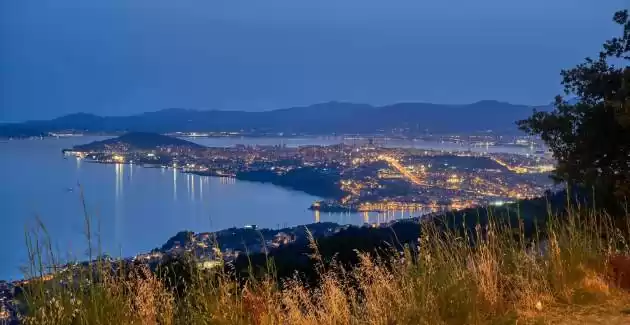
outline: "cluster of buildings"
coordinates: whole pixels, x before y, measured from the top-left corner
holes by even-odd
[[[545,191],[555,189],[547,174],[554,169],[553,161],[545,157],[495,153],[451,152],[409,149],[373,148],[362,148],[347,156],[346,160],[341,160],[341,188],[348,195],[339,200],[320,202],[312,207],[320,210],[339,211],[345,207],[351,211],[382,211],[401,210],[405,211],[426,210],[435,211],[465,208],[536,197],[544,195]]]
[[[18,323],[17,316],[17,312],[13,303],[14,299],[15,292],[15,288],[12,283],[0,280],[0,325],[10,325]]]
[[[232,147],[198,148],[157,147],[151,150],[128,150],[134,146],[118,142],[116,148],[108,147],[106,151],[92,152],[73,152],[73,154],[103,162],[149,164],[207,175],[238,178],[240,174],[253,171],[270,172],[280,178],[296,169],[309,168],[326,175],[335,174],[337,186],[345,195],[313,205],[313,209],[323,211],[381,211],[393,209],[406,211],[425,210],[435,211],[464,208],[542,196],[548,190],[553,190],[553,185],[547,174],[555,168],[553,160],[543,155],[528,155],[429,150],[409,148],[388,148],[376,146],[371,143],[360,145],[339,144],[328,146],[313,145],[297,147],[288,147],[284,145],[237,145]]]
[[[312,225],[291,227],[280,229],[259,229],[254,225],[249,225],[242,228],[231,228],[211,233],[205,233],[181,232],[167,241],[161,248],[145,254],[138,255],[132,259],[150,263],[160,261],[166,256],[175,256],[185,254],[191,254],[203,267],[220,265],[224,262],[231,262],[235,260],[242,254],[266,252],[298,241],[307,240],[307,229],[315,237],[324,237],[329,236],[347,227],[331,223],[316,223]]]

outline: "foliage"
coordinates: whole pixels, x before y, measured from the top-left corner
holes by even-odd
[[[155,272],[158,278],[163,282],[164,286],[177,296],[183,296],[195,280],[195,277],[198,273],[198,269],[193,257],[188,254],[183,254],[179,256],[167,256],[157,267]]]
[[[295,272],[284,277],[276,276],[271,261],[267,261],[266,273],[240,278],[225,270],[206,271],[195,267],[186,256],[166,261],[155,274],[142,265],[121,265],[115,268],[108,262],[96,259],[90,267],[97,275],[78,275],[73,282],[61,281],[63,273],[59,273],[50,281],[34,278],[23,290],[22,298],[26,305],[22,321],[27,324],[281,324],[514,324],[543,323],[547,322],[588,323],[581,319],[565,317],[606,317],[618,314],[630,300],[630,295],[610,281],[608,264],[611,258],[628,256],[627,239],[608,216],[575,207],[566,210],[571,212],[562,220],[551,214],[532,236],[527,236],[521,222],[514,225],[496,219],[490,210],[483,221],[464,232],[428,220],[420,224],[420,237],[408,244],[396,245],[395,238],[372,255],[360,250],[353,251],[354,261],[348,264],[337,261],[339,256],[324,257],[322,250],[330,251],[335,243],[318,243],[312,238],[305,254],[316,280],[312,281]],[[351,241],[360,242],[362,238],[356,234],[346,237]],[[605,306],[604,310],[591,311],[596,306]],[[176,272],[174,277],[159,270]]]
[[[560,218],[566,216],[566,205],[568,201],[573,205],[588,206],[578,197],[567,198],[567,192],[560,192],[546,197],[522,201],[500,207],[486,208],[473,208],[425,217],[424,223],[431,223],[433,227],[448,231],[457,231],[461,233],[473,233],[477,226],[486,227],[491,220],[515,226],[521,224],[524,236],[530,238],[536,233],[537,229],[544,234],[544,228],[539,230],[547,221],[550,214],[556,215]],[[415,220],[403,220],[386,227],[351,227],[332,235],[318,239],[319,253],[326,264],[334,259],[336,263],[349,267],[356,265],[358,261],[357,250],[374,256],[392,248],[402,250],[405,245],[414,245],[421,234],[421,228]],[[307,242],[299,242],[279,247],[266,254],[260,253],[241,256],[234,262],[234,269],[244,277],[251,275],[250,270],[254,271],[254,275],[264,274],[268,257],[275,261],[277,276],[282,277],[292,276],[297,270],[305,280],[311,282],[318,282],[318,275],[314,270],[312,261],[308,257],[310,248]]]
[[[555,110],[551,112],[535,111],[530,118],[517,122],[520,128],[533,135],[540,135],[552,151],[559,164],[555,174],[556,180],[583,187],[596,189],[599,194],[613,194],[615,198],[625,200],[630,194],[630,68],[627,64],[630,60],[630,23],[628,10],[616,12],[613,20],[622,27],[622,35],[606,41],[597,59],[588,58],[582,63],[571,69],[561,72],[565,95],[577,95],[577,102],[571,103],[558,96],[555,103]]]
[[[161,250],[164,251],[171,249],[179,245],[179,246],[183,246],[187,243],[191,241],[193,236],[193,232],[189,231],[180,231],[174,236],[168,239],[166,243],[161,247]]]
[[[340,189],[339,184],[340,179],[339,174],[330,170],[325,172],[322,168],[307,167],[295,168],[283,174],[278,174],[274,171],[264,170],[245,171],[237,173],[236,178],[243,180],[262,182],[266,182],[285,187],[305,192],[309,194],[327,198],[341,198],[345,193]],[[331,169],[336,167],[331,166]]]

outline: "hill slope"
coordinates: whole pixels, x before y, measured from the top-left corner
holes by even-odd
[[[99,151],[111,146],[125,146],[130,150],[150,150],[159,147],[181,147],[194,149],[199,148],[203,148],[203,146],[184,140],[154,133],[142,132],[131,132],[116,138],[93,142],[88,144],[80,145],[73,148],[76,151]]]

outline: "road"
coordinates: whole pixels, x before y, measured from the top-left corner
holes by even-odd
[[[419,185],[426,185],[426,183],[406,169],[405,167],[398,162],[398,160],[392,157],[384,155],[380,155],[379,158],[380,159],[385,161],[389,164],[406,178],[414,184]]]

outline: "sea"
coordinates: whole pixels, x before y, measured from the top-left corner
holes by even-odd
[[[251,225],[267,228],[276,228],[328,221],[344,224],[357,224],[381,222],[418,215],[423,212],[401,212],[360,214],[356,213],[317,213],[307,209],[318,197],[272,185],[232,179],[185,174],[172,169],[150,168],[134,165],[91,163],[61,154],[62,149],[103,139],[107,137],[82,136],[78,137],[46,138],[39,140],[9,140],[0,142],[0,280],[15,280],[25,277],[25,267],[29,265],[29,247],[48,246],[54,253],[55,259],[62,261],[86,260],[90,246],[94,253],[101,252],[116,257],[127,257],[159,247],[178,231],[187,230],[199,232]],[[338,137],[288,138],[252,138],[226,137],[222,138],[193,138],[187,139],[207,146],[226,147],[239,144],[254,145],[284,145],[292,147],[305,145],[360,144],[368,140]],[[385,146],[446,150],[465,150],[522,153],[528,153],[528,148],[494,146],[471,147],[451,143],[397,140],[386,142]]]

